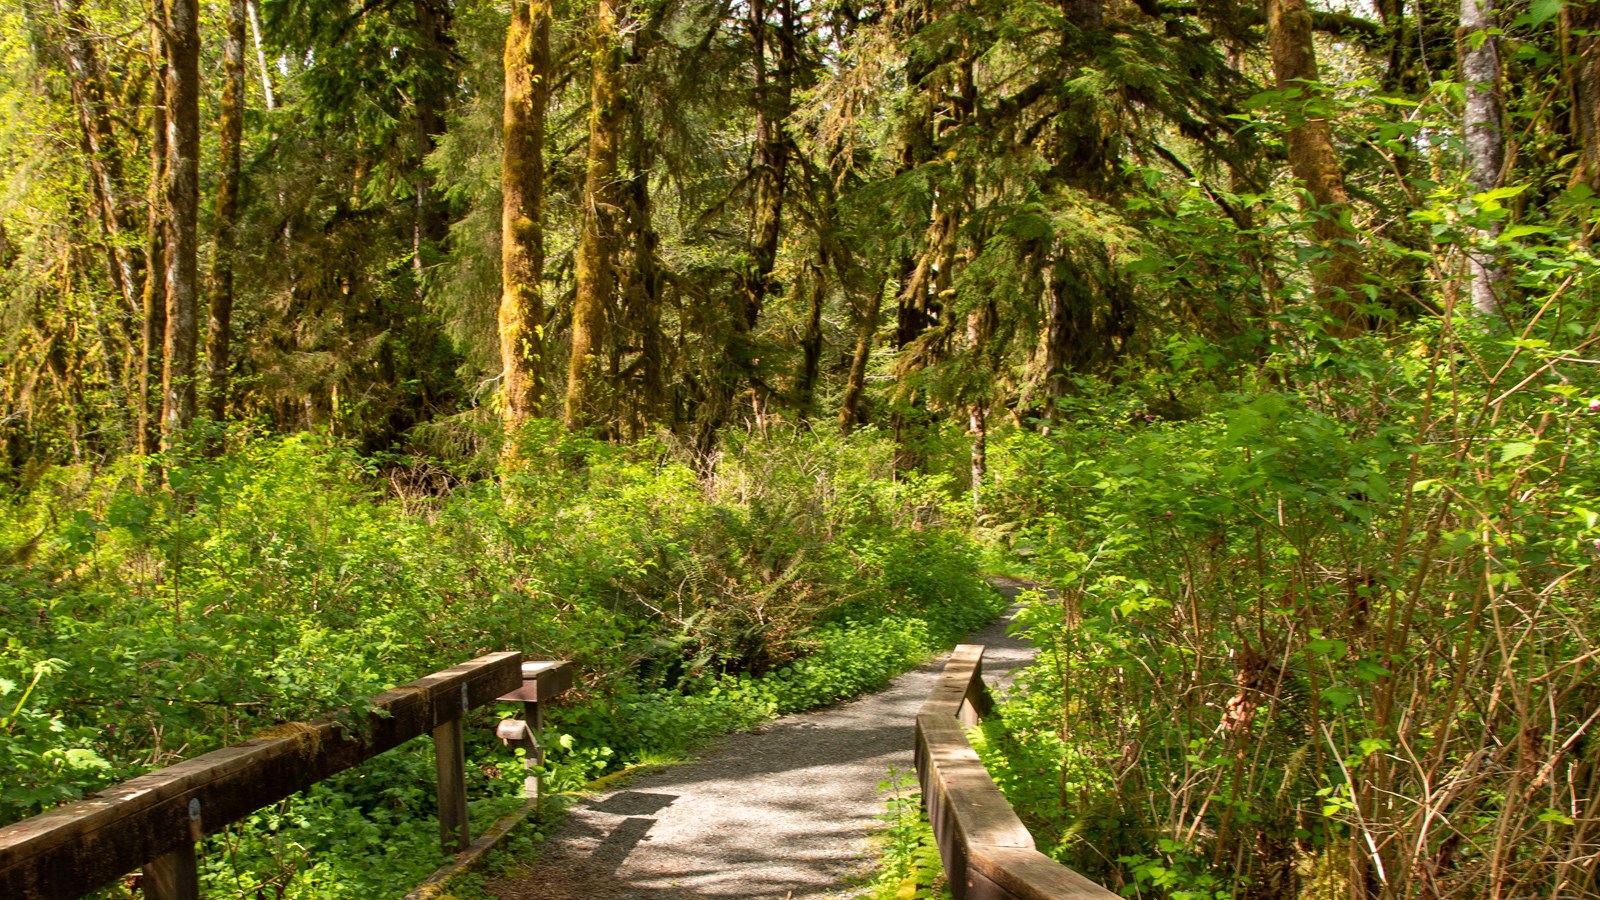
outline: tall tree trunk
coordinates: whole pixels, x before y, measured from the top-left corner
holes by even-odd
[[[551,11],[548,0],[529,0],[515,3],[507,35],[504,59],[505,82],[503,116],[504,146],[502,177],[502,295],[499,311],[499,333],[503,371],[503,420],[509,429],[538,414],[545,392],[543,270],[543,148],[550,63],[549,30]]]
[[[605,320],[615,298],[614,259],[618,204],[616,178],[622,107],[621,43],[617,24],[627,11],[627,0],[598,0],[593,39],[593,66],[586,175],[581,227],[575,262],[576,285],[564,423],[570,431],[598,425],[603,418],[601,406]]]
[[[1376,0],[1376,5],[1383,27],[1386,62],[1383,83],[1384,90],[1412,96],[1419,90],[1418,51],[1414,38],[1413,24],[1407,14],[1405,0]]]
[[[792,102],[792,85],[796,56],[792,0],[777,0],[781,22],[778,37],[779,66],[770,78],[768,70],[768,9],[766,0],[750,0],[750,29],[754,47],[756,108],[754,178],[755,191],[748,265],[741,274],[742,307],[734,325],[741,336],[753,332],[772,287],[771,279],[781,235],[783,204],[788,172],[789,144],[785,129]]]
[[[627,247],[619,281],[622,314],[629,344],[637,350],[637,355],[623,373],[629,383],[632,409],[628,415],[628,437],[640,437],[651,423],[659,420],[666,406],[665,351],[660,324],[663,277],[658,261],[659,235],[654,228],[650,180],[654,157],[653,144],[641,103],[629,102],[630,143],[627,181],[625,185]],[[643,64],[638,46],[631,64]]]
[[[1489,31],[1495,26],[1494,0],[1461,0],[1458,45],[1462,81],[1465,89],[1463,144],[1468,166],[1468,183],[1475,194],[1499,187],[1505,154],[1499,87],[1498,37]],[[1473,313],[1486,317],[1503,316],[1500,294],[1504,287],[1505,273],[1497,251],[1488,245],[1501,233],[1500,221],[1496,220],[1476,229],[1477,241],[1467,254]]]
[[[1600,194],[1600,0],[1570,0],[1563,6],[1564,28],[1570,36],[1569,59],[1573,60],[1567,77],[1572,91],[1572,132],[1578,140],[1579,159],[1573,175],[1573,183],[1583,183]]]
[[[162,440],[164,450],[177,447],[192,422],[196,407],[196,376],[198,284],[197,249],[199,130],[198,12],[195,0],[165,0],[165,26],[169,65],[167,76],[167,173],[166,196],[168,215],[166,271],[167,310],[164,349]]]
[[[246,10],[254,44],[256,60],[260,74],[265,108],[269,111],[276,110],[276,98],[269,69],[265,55],[258,10],[254,0],[246,0]]]
[[[1313,235],[1328,256],[1314,271],[1318,298],[1332,320],[1330,332],[1347,337],[1366,328],[1354,295],[1361,278],[1355,232],[1348,226],[1349,197],[1327,119],[1308,114],[1290,128],[1288,142],[1291,169],[1312,198],[1314,220]],[[1308,93],[1314,90],[1319,76],[1312,35],[1311,18],[1305,0],[1265,0],[1269,42],[1276,86],[1281,90],[1295,88]]]
[[[1070,256],[1058,245],[1047,255],[1053,262],[1049,277],[1044,282],[1044,327],[1041,334],[1041,352],[1044,394],[1046,407],[1040,417],[1044,422],[1043,432],[1048,435],[1059,420],[1060,400],[1067,396],[1071,373],[1081,368],[1084,361],[1083,344],[1093,331],[1092,296]]]
[[[210,290],[207,334],[208,398],[211,418],[218,423],[225,420],[229,399],[231,319],[234,302],[234,274],[238,205],[241,171],[242,122],[245,80],[244,34],[246,13],[244,0],[229,0],[224,35],[224,86],[221,100],[219,130],[220,169],[216,203],[217,232]]]
[[[809,420],[815,401],[816,385],[819,378],[823,339],[822,321],[826,294],[826,282],[823,265],[818,264],[811,267],[809,289],[809,304],[805,330],[802,337],[802,366],[796,392],[796,401],[797,414],[801,421]]]
[[[850,369],[848,374],[838,419],[840,428],[846,434],[866,421],[863,402],[866,373],[881,311],[883,294],[887,288],[887,277],[869,297],[857,324],[857,335]]]
[[[101,308],[98,291],[91,285],[85,285],[81,293],[87,304],[90,321],[100,348],[109,394],[113,409],[119,413],[126,402],[122,381],[121,350],[113,336],[111,329]],[[77,268],[86,272],[90,269],[87,247],[83,245],[70,255],[85,257],[78,262]]]
[[[415,210],[413,229],[413,268],[418,277],[418,291],[422,288],[422,276],[425,269],[425,250],[434,247],[445,238],[448,226],[443,207],[433,195],[432,180],[424,164],[427,157],[435,149],[437,136],[445,131],[444,113],[445,97],[435,93],[426,81],[417,88],[414,100],[416,108],[414,147],[417,156]],[[450,28],[451,16],[449,4],[440,0],[413,0],[413,8],[419,33],[419,42],[429,69],[446,66],[451,46]]]
[[[988,432],[987,417],[993,381],[997,374],[999,356],[992,347],[997,310],[991,301],[978,306],[969,312],[967,319],[966,348],[971,364],[980,374],[972,391],[969,406],[969,434],[972,441],[969,458],[971,495],[974,510],[980,509],[987,472],[987,444]]]
[[[82,14],[77,0],[57,0],[56,9],[65,33],[63,42],[67,57],[72,95],[80,126],[80,141],[88,163],[91,189],[99,222],[106,239],[110,278],[123,304],[122,321],[129,322],[138,312],[138,267],[131,250],[122,241],[128,212],[120,201],[122,189],[121,157],[114,140],[111,115],[106,98],[105,73],[95,46],[88,36],[92,27]],[[120,369],[120,358],[108,361],[116,369]]]
[[[165,195],[167,140],[166,115],[166,51],[159,24],[151,23],[151,59],[153,74],[151,117],[150,183],[148,193],[146,243],[146,274],[142,297],[143,319],[139,395],[139,442],[141,453],[155,453],[160,447],[161,391],[164,334],[166,325],[166,234]]]

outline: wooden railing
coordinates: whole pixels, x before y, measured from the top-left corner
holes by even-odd
[[[960,645],[955,649],[938,683],[916,717],[916,763],[924,805],[935,835],[950,888],[956,900],[1116,900],[1118,896],[1039,852],[1029,832],[1001,793],[963,732],[992,710],[993,702],[982,676],[983,645]]]
[[[143,775],[47,813],[0,829],[0,897],[9,900],[73,900],[142,866],[144,894],[153,900],[194,900],[199,897],[196,845],[202,836],[418,736],[431,732],[435,747],[441,841],[448,852],[463,850],[469,842],[462,721],[466,712],[501,699],[523,701],[536,729],[540,703],[571,687],[571,667],[565,662],[522,662],[520,652],[490,654],[373,697],[365,720],[347,728],[332,720],[279,726],[256,738]],[[499,728],[503,741],[526,744],[530,729],[510,719]]]

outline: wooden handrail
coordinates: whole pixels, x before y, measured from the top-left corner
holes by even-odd
[[[447,850],[459,850],[468,844],[461,720],[467,711],[503,699],[535,704],[571,687],[571,667],[565,662],[522,663],[520,652],[492,653],[373,697],[365,719],[352,729],[332,720],[279,726],[255,738],[129,780],[76,802],[0,829],[0,898],[71,900],[143,866],[145,894],[156,900],[192,900],[199,896],[195,846],[202,836],[423,734],[433,734],[437,762],[441,839]]]
[[[955,649],[934,689],[916,717],[916,764],[925,808],[934,832],[950,888],[956,900],[1117,900],[1117,895],[1039,852],[1029,832],[1001,793],[964,734],[963,725],[971,726],[992,710],[993,702],[982,676],[983,645],[960,645]]]

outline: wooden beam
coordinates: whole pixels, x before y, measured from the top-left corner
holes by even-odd
[[[998,896],[1016,900],[1121,900],[1118,895],[1034,849],[983,847],[974,853],[970,869],[976,880],[994,885]]]
[[[972,682],[976,679],[981,679],[981,663],[984,650],[983,645],[958,645],[952,653],[938,681],[921,709],[921,713],[958,717],[962,703],[966,699]]]
[[[298,723],[269,729],[256,738],[139,777],[43,815],[0,828],[0,898],[72,900],[194,840],[191,809],[203,810],[202,832],[209,833],[330,776],[461,717],[463,710],[490,703],[522,684],[521,654],[509,652],[488,655],[386,692],[371,700],[371,709],[353,731],[334,722]]]
[[[992,702],[981,676],[982,645],[962,645],[955,650],[916,720],[915,760],[924,803],[953,896],[959,900],[1112,900],[1118,896],[1037,851],[1032,837],[997,786],[967,739],[963,725],[971,725],[991,710]]]
[[[441,847],[448,853],[456,853],[466,850],[471,841],[466,791],[464,737],[462,723],[459,718],[440,725],[433,730],[439,820]]]

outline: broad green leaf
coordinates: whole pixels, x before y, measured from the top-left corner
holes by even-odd
[[[1507,462],[1527,457],[1533,454],[1536,448],[1536,444],[1529,442],[1510,442],[1501,446],[1500,462]]]
[[[1530,24],[1537,26],[1542,25],[1559,14],[1563,4],[1563,0],[1530,0],[1528,17]]]

